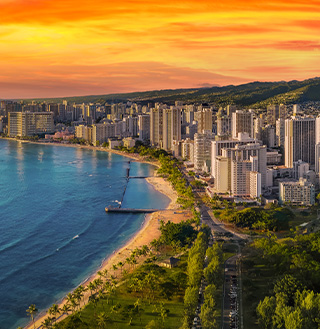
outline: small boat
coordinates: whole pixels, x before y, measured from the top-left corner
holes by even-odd
[[[72,238],[72,239],[76,239],[79,238],[79,235],[77,235]]]

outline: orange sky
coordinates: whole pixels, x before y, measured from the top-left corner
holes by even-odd
[[[105,0],[0,0],[0,98],[22,98],[84,95],[175,88],[196,87],[206,85],[238,84],[250,81],[306,79],[320,75],[320,1],[282,0],[213,1],[189,0],[184,1],[132,0],[111,1]]]

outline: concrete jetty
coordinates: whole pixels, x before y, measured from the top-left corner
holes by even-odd
[[[106,207],[105,210],[107,212],[128,213],[151,213],[159,211],[159,209],[142,209],[124,208],[110,207]]]

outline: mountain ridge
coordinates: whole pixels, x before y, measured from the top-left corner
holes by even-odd
[[[205,87],[182,89],[169,89],[145,91],[141,92],[120,93],[100,95],[93,95],[66,97],[24,99],[22,100],[28,103],[33,100],[39,102],[43,101],[50,102],[62,102],[62,100],[66,100],[71,103],[112,103],[128,101],[136,102],[144,104],[151,102],[161,102],[170,104],[174,104],[174,101],[182,101],[187,104],[196,103],[206,103],[224,106],[230,104],[240,105],[244,107],[252,107],[254,108],[265,107],[269,104],[286,104],[299,103],[307,101],[320,101],[320,78],[317,77],[301,81],[295,80],[290,81],[266,82],[254,81],[246,84],[236,85]]]

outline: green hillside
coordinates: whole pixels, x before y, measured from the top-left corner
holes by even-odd
[[[320,78],[315,78],[302,81],[298,81],[294,80],[289,82],[282,81],[278,82],[254,82],[243,85],[192,89],[160,90],[119,94],[98,95],[71,97],[64,98],[36,99],[36,101],[57,102],[61,102],[65,99],[72,103],[87,103],[91,102],[108,103],[112,103],[128,101],[139,102],[143,104],[150,102],[160,102],[172,104],[177,100],[183,101],[185,103],[207,103],[219,105],[235,104],[247,107],[255,107],[253,108],[265,107],[269,104],[279,103],[287,104],[308,101],[320,101]],[[28,102],[32,100],[24,100]]]

